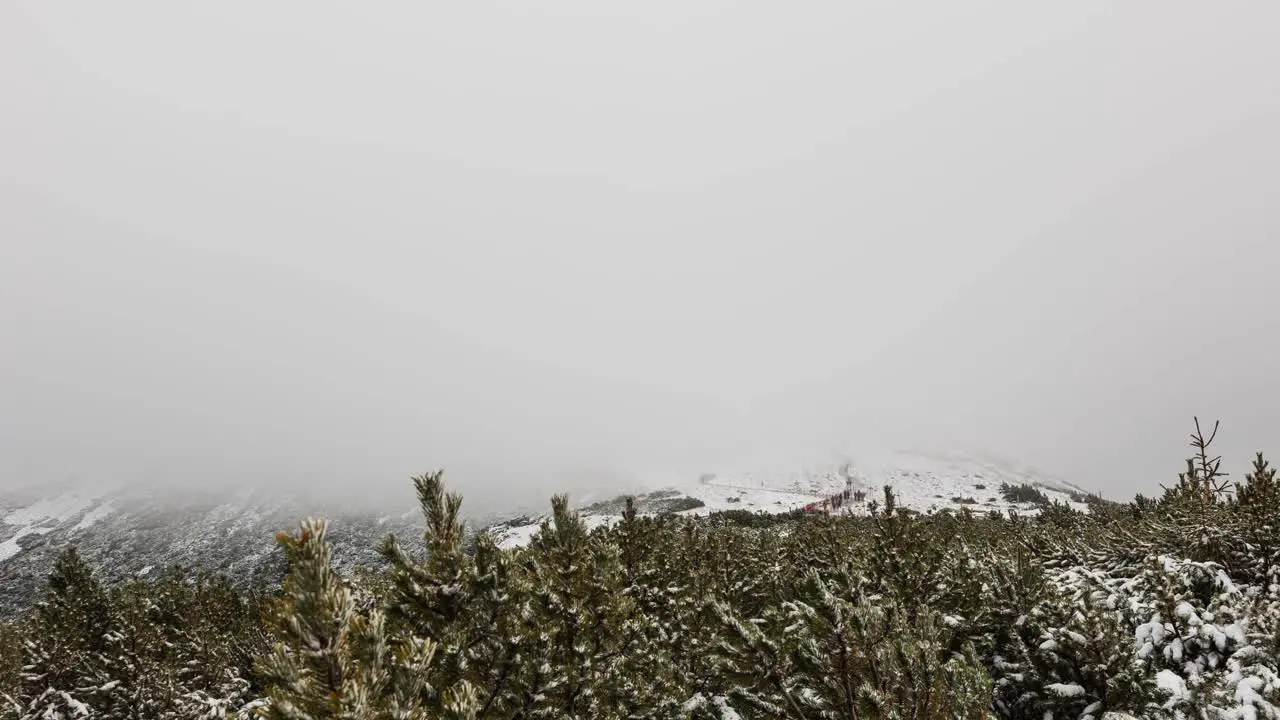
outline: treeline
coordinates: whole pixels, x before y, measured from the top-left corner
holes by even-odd
[[[501,551],[487,534],[464,535],[459,497],[447,492],[440,473],[414,478],[426,526],[421,555],[388,538],[380,548],[390,567],[354,579],[333,571],[323,521],[309,521],[278,538],[291,567],[285,583],[268,595],[238,595],[226,581],[172,571],[155,580],[102,588],[72,550],[59,559],[44,599],[28,618],[0,631],[0,689],[6,718],[718,718],[941,718],[1280,717],[1280,482],[1260,454],[1242,482],[1227,484],[1197,431],[1197,457],[1163,496],[1095,506],[1089,515],[1052,502],[1033,518],[954,512],[926,515],[899,512],[889,489],[872,518],[791,515],[765,520],[747,513],[724,513],[705,519],[639,516],[631,506],[616,526],[588,531],[561,495],[552,500],[553,514],[527,547]]]

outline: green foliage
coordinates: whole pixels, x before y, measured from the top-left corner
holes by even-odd
[[[1050,505],[1050,500],[1039,487],[1029,484],[1011,485],[1007,483],[1003,483],[1000,490],[1002,496],[1006,501],[1014,503],[1027,503],[1039,506]]]
[[[153,582],[131,581],[107,590],[72,547],[57,558],[44,598],[26,621],[0,630],[0,687],[4,702],[0,718],[32,718],[216,718],[249,707],[255,690],[248,674],[252,657],[264,649],[255,598],[242,596],[223,579],[189,578],[178,568],[163,573]],[[20,654],[19,671],[14,675],[15,660]]]
[[[363,720],[434,718],[424,706],[433,693],[428,674],[438,647],[433,640],[408,633],[389,636],[384,613],[376,608],[365,613],[357,608],[353,593],[333,570],[324,521],[306,521],[296,535],[281,534],[278,539],[289,560],[290,573],[284,584],[284,594],[274,606],[271,618],[281,640],[261,661],[259,669],[267,684],[268,703],[262,715],[280,720],[310,720],[314,718],[347,718]],[[465,686],[441,697],[441,703],[464,715],[475,701]]]
[[[727,680],[730,703],[748,715],[796,718],[819,717],[866,718],[987,718],[991,697],[990,681],[969,646],[964,654],[950,654],[951,637],[937,614],[923,607],[909,611],[892,598],[867,594],[860,581],[845,572],[829,581],[812,569],[805,577],[794,598],[768,611],[758,620],[743,620],[723,601],[716,608],[726,630],[717,653],[720,674]]]
[[[8,706],[12,708],[21,694],[22,686],[21,676],[23,664],[23,629],[18,623],[0,623],[0,707]]]
[[[240,594],[223,578],[192,577],[178,568],[104,589],[73,549],[58,559],[42,603],[22,622],[0,626],[0,718],[349,718],[372,719],[483,718],[828,718],[1280,718],[1280,482],[1261,453],[1231,494],[1198,424],[1188,468],[1162,497],[1123,504],[1088,499],[1089,513],[1047,499],[1026,515],[957,511],[925,515],[903,511],[889,488],[868,517],[721,512],[702,519],[662,513],[661,503],[682,502],[677,494],[618,499],[619,523],[590,530],[562,495],[553,498],[551,515],[525,547],[503,551],[488,533],[468,534],[458,494],[448,493],[440,472],[414,478],[424,522],[421,553],[389,536],[380,548],[388,567],[343,577],[333,570],[324,522],[312,521],[278,538],[290,571],[276,598]],[[1015,499],[1042,492],[1006,486]]]
[[[444,649],[432,672],[433,683],[439,687],[466,686],[475,694],[478,715],[506,715],[538,709],[549,680],[527,661],[533,659],[523,641],[529,636],[530,590],[510,554],[498,549],[490,536],[483,532],[474,539],[474,552],[468,554],[463,546],[464,527],[460,518],[461,496],[446,492],[440,472],[413,478],[426,525],[423,538],[426,546],[425,559],[412,558],[392,536],[384,542],[381,550],[392,566],[388,574],[390,585],[382,601],[396,630],[432,638]],[[431,695],[426,702],[435,712],[444,712],[445,696]]]
[[[690,497],[681,497],[679,498],[674,498],[664,503],[664,512],[673,514],[706,506],[705,502],[701,499]]]

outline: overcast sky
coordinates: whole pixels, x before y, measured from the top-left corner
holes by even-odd
[[[4,3],[0,8],[0,483],[67,478],[193,482],[292,479],[375,484],[443,465],[471,492],[500,498],[511,483],[546,484],[559,473],[699,466],[796,445],[844,450],[881,442],[990,451],[1116,496],[1155,491],[1179,471],[1193,414],[1221,419],[1228,469],[1239,474],[1254,449],[1280,448],[1278,233],[1280,229],[1280,4],[1141,2],[992,3],[539,2],[535,3]]]

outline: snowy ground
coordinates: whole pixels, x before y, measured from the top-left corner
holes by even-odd
[[[1069,492],[1084,492],[1058,479],[1042,478],[1029,471],[992,460],[962,456],[897,452],[874,455],[836,457],[826,462],[788,467],[785,463],[762,470],[732,470],[685,478],[657,478],[647,486],[652,490],[668,490],[679,495],[699,499],[705,506],[680,512],[687,515],[706,515],[712,512],[735,509],[776,514],[795,510],[843,491],[850,479],[854,490],[865,492],[865,502],[846,505],[840,512],[868,514],[867,500],[884,504],[883,486],[892,486],[899,507],[925,513],[967,507],[978,513],[993,510],[1035,514],[1035,505],[1007,503],[1000,495],[1001,484],[1035,484],[1052,500],[1064,501],[1083,511],[1088,507],[1072,501]],[[544,515],[490,526],[503,548],[524,545],[538,530]],[[620,512],[597,512],[583,508],[581,515],[590,527],[617,522]]]
[[[63,524],[79,517],[80,523],[76,529],[82,525],[86,527],[112,511],[108,505],[98,506],[94,494],[67,492],[48,498],[39,500],[25,507],[16,508],[0,516],[0,537],[6,537],[0,544],[0,563],[22,552],[21,539],[29,535],[48,534]]]

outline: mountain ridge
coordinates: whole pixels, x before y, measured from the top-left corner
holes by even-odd
[[[108,582],[148,575],[152,570],[174,565],[227,576],[244,585],[277,584],[286,567],[274,543],[275,532],[294,527],[307,516],[328,516],[336,568],[380,567],[377,544],[390,533],[412,548],[422,533],[422,520],[406,486],[405,503],[394,508],[276,489],[222,488],[191,491],[135,486],[89,488],[68,480],[45,489],[29,486],[0,491],[0,617],[17,615],[38,597],[56,554],[73,543]],[[848,489],[863,493],[863,500],[840,507],[843,512],[868,512],[868,500],[883,501],[883,485],[894,487],[899,507],[925,512],[966,507],[984,511],[1035,513],[1035,505],[1004,500],[1000,485],[1035,484],[1049,498],[1082,508],[1083,489],[1052,477],[1041,478],[1006,462],[955,454],[899,453],[875,456],[833,455],[814,463],[747,463],[715,473],[634,475],[635,481],[621,483],[615,474],[612,486],[581,493],[575,505],[589,526],[610,524],[621,517],[624,495],[636,496],[641,513],[704,516],[714,511],[739,510],[777,514],[800,509]],[[469,517],[470,529],[490,529],[503,547],[517,547],[532,537],[548,514],[542,508],[512,507],[508,512]]]

